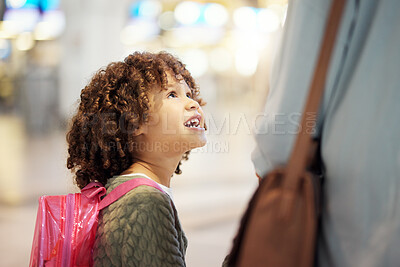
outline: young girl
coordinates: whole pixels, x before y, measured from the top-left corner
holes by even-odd
[[[166,194],[152,187],[140,186],[134,189],[100,212],[93,257],[95,266],[185,266],[185,255],[187,240],[181,226],[174,206],[170,185],[170,181],[174,173],[180,174],[181,161],[188,158],[189,151],[206,144],[204,114],[201,107],[205,104],[199,96],[199,91],[192,76],[181,62],[166,52],[155,54],[137,52],[125,58],[124,62],[114,62],[96,73],[89,83],[81,92],[81,99],[77,113],[72,120],[72,127],[67,136],[69,157],[66,165],[75,175],[76,184],[81,188],[93,181],[98,181],[105,185],[108,193],[123,182],[139,177],[144,177],[156,181]]]

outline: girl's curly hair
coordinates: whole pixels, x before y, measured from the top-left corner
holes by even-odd
[[[119,174],[131,166],[134,162],[135,149],[134,148],[135,138],[132,133],[141,125],[147,122],[147,113],[149,108],[148,92],[155,84],[165,90],[167,85],[167,71],[171,71],[176,76],[180,74],[192,91],[193,97],[201,106],[206,105],[199,96],[199,90],[193,78],[183,63],[167,52],[154,53],[144,52],[135,52],[125,58],[123,62],[112,62],[105,69],[101,69],[94,75],[89,83],[81,92],[79,106],[77,112],[71,121],[71,128],[66,136],[69,156],[67,160],[67,166],[75,175],[74,179],[77,185],[81,189],[93,181],[98,181],[105,185],[108,178]],[[184,154],[175,171],[176,175],[181,173],[180,167],[182,160],[188,160],[189,151]]]

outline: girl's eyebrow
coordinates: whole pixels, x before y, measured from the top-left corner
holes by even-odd
[[[168,86],[168,88],[167,92],[172,91],[177,91],[182,90],[181,87],[177,86],[175,84],[173,85]],[[192,97],[193,95],[193,94],[190,88],[187,90],[184,90],[185,91],[186,91],[186,95],[188,92]]]

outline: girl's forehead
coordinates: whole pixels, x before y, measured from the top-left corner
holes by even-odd
[[[167,71],[167,82],[168,80],[167,86],[173,86],[177,83],[183,83],[185,82],[184,79],[181,74],[176,74],[172,71]]]
[[[181,74],[176,74],[171,70],[170,70],[166,72],[167,76],[167,83],[165,88],[158,84],[153,85],[151,90],[148,92],[153,95],[164,94],[166,89],[167,90],[172,89],[177,89],[187,87],[184,89],[191,91],[192,91],[190,87],[189,87]]]

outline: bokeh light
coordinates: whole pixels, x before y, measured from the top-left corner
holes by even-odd
[[[12,21],[16,26],[18,30],[18,32],[32,31],[40,20],[40,13],[38,9],[10,9],[5,12],[4,17],[4,21]]]
[[[8,58],[11,52],[11,45],[10,40],[0,38],[0,59],[4,59]]]
[[[59,37],[62,33],[64,31],[66,22],[65,19],[64,13],[58,10],[55,10],[44,13],[42,17],[42,21],[37,24],[35,30],[34,29],[35,39],[38,40],[50,40]]]
[[[166,30],[170,30],[175,27],[176,22],[174,14],[174,12],[170,11],[166,11],[159,16],[158,20],[158,24],[161,29]]]
[[[239,7],[234,11],[233,15],[233,19],[236,26],[241,29],[248,30],[252,30],[256,29],[257,25],[257,16],[255,8],[251,7]]]
[[[254,74],[256,72],[258,64],[258,52],[253,49],[240,48],[236,51],[235,58],[235,65],[236,69],[241,75],[246,76],[250,76]]]
[[[3,21],[1,22],[0,23],[0,38],[8,39],[13,38],[17,35],[20,31],[16,22],[12,21]]]
[[[199,18],[201,14],[201,7],[199,3],[193,2],[185,1],[178,4],[175,9],[175,17],[178,22],[184,25],[190,25],[195,23]]]
[[[30,32],[23,32],[17,37],[16,42],[16,48],[21,51],[26,51],[32,49],[35,43],[35,41],[32,33]]]
[[[155,18],[161,13],[162,9],[162,5],[160,1],[156,0],[148,0],[144,1],[141,1],[139,7],[139,12],[138,10],[139,16],[147,18]]]
[[[199,49],[189,49],[183,53],[182,56],[182,60],[186,65],[188,69],[194,77],[200,77],[205,74],[208,68],[208,64],[207,55],[203,50]]]
[[[215,3],[210,3],[205,6],[204,15],[205,20],[207,24],[214,27],[218,27],[222,26],[226,24],[229,18],[229,15],[227,9],[223,6],[219,4]]]
[[[257,19],[260,30],[268,33],[276,31],[279,27],[281,22],[279,17],[273,10],[267,9],[262,9],[258,12],[257,17]]]
[[[228,71],[231,69],[233,60],[232,59],[232,54],[225,48],[221,47],[217,47],[210,51],[209,58],[209,63],[211,68],[215,71],[220,73]]]
[[[151,21],[143,20],[134,20],[121,31],[120,38],[121,42],[125,45],[130,45],[152,39],[152,38],[156,37],[159,33],[159,29],[156,23]]]
[[[10,8],[20,8],[24,6],[27,1],[25,0],[6,0],[6,6]]]

